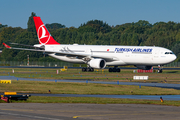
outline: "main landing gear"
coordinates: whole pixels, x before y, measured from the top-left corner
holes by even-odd
[[[82,70],[82,72],[94,72],[94,68],[88,67],[83,67]],[[113,68],[109,68],[109,72],[120,72],[122,70],[116,66]]]
[[[120,72],[121,71],[120,68],[119,69],[116,65],[114,68],[109,68],[109,72]]]
[[[87,67],[83,67],[82,70],[82,72],[93,72],[94,70],[94,68],[89,67],[85,68]]]

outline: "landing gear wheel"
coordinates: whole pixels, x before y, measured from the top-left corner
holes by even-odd
[[[113,69],[111,68],[109,68],[109,72],[113,72]]]
[[[113,72],[116,72],[116,68],[113,68]]]
[[[83,67],[82,70],[82,72],[86,72],[87,70],[88,69]]]
[[[83,67],[82,70],[82,72],[93,72],[94,70],[94,68],[87,68]]]
[[[162,69],[158,69],[158,73],[162,73]]]
[[[118,68],[117,67],[116,72],[120,72],[120,68]]]
[[[120,68],[113,67],[115,68],[109,68],[109,72],[120,72],[121,71]]]
[[[90,72],[92,70],[89,68],[87,68],[87,72]]]
[[[162,65],[158,65],[158,73],[162,73]]]

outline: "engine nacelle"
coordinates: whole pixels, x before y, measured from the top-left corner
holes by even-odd
[[[88,64],[89,65],[91,66],[89,67],[100,69],[104,69],[106,66],[106,61],[102,59],[93,59],[89,61]]]
[[[143,66],[139,65],[135,67],[139,68],[137,69],[149,70],[153,67],[151,66]]]

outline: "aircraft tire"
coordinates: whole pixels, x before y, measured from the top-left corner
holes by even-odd
[[[94,68],[87,68],[83,67],[82,70],[82,72],[94,72]]]
[[[113,68],[113,72],[116,72],[118,70],[115,68]]]
[[[158,69],[158,73],[162,73],[162,69]]]
[[[120,72],[121,71],[119,67],[118,69],[117,67],[116,72]]]
[[[91,71],[91,68],[86,68],[88,73],[89,72]]]
[[[109,68],[109,72],[120,72],[122,70],[119,68],[113,67],[115,68]]]
[[[113,72],[113,69],[111,68],[109,68],[109,72]]]
[[[87,70],[87,69],[83,67],[82,70],[82,72],[86,72]]]

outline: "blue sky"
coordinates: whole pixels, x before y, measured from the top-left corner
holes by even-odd
[[[120,25],[126,23],[138,22],[140,20],[144,20],[148,21],[152,24],[162,21],[165,22],[172,21],[176,22],[180,22],[180,9],[179,4],[180,6],[180,0],[0,0],[0,23],[4,25],[7,24],[8,26],[17,27],[27,28],[27,23],[30,16],[33,11],[36,15],[41,17],[42,21],[45,23],[60,23],[68,27],[75,26],[73,27],[78,27],[82,24],[90,20],[102,20],[110,25]]]

